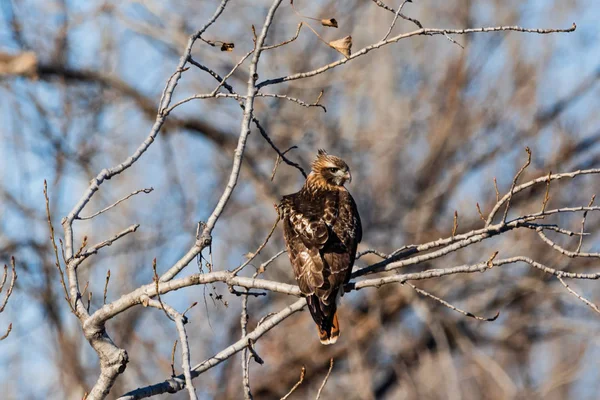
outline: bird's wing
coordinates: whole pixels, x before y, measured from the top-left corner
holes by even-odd
[[[312,294],[325,283],[324,270],[324,264],[320,251],[328,240],[329,232],[327,225],[318,215],[317,207],[304,204],[302,200],[294,195],[284,197],[281,205],[284,217],[284,235],[286,246],[296,279],[302,292],[306,295]]]

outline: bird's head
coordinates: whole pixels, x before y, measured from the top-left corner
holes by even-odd
[[[312,162],[312,173],[319,182],[320,186],[325,186],[329,187],[334,186],[342,186],[347,182],[351,182],[351,174],[348,165],[340,158],[336,156],[330,155],[324,150],[320,149],[315,160]]]

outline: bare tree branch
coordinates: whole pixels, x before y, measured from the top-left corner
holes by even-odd
[[[271,316],[256,328],[256,329],[246,336],[217,354],[192,368],[192,377],[196,377],[205,371],[219,364],[234,355],[248,346],[248,340],[256,341],[266,333],[288,317],[301,310],[306,304],[306,299],[300,299],[291,305]],[[132,400],[145,398],[164,393],[173,393],[183,389],[182,376],[178,376],[155,385],[137,389],[118,398],[121,400]]]
[[[348,57],[311,71],[294,74],[278,78],[266,80],[258,83],[257,88],[261,88],[265,86],[301,79],[312,77],[344,64],[365,54],[371,51],[406,38],[421,35],[433,36],[436,35],[449,35],[453,34],[458,35],[473,33],[506,31],[513,31],[542,34],[546,34],[562,32],[572,32],[577,28],[574,23],[571,28],[563,29],[529,29],[517,26],[507,26],[489,27],[466,29],[443,29],[423,28],[409,33],[401,34],[391,38],[366,47],[354,53]]]

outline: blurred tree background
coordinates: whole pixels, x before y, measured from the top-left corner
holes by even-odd
[[[286,155],[306,168],[320,147],[345,159],[354,172],[350,189],[358,204],[365,231],[360,249],[373,248],[388,253],[404,245],[450,236],[456,209],[460,232],[482,227],[476,203],[487,213],[495,202],[494,177],[504,193],[525,159],[524,146],[532,148],[533,161],[523,178],[600,166],[600,5],[594,0],[535,1],[497,0],[413,1],[402,10],[428,27],[457,29],[485,26],[514,25],[536,28],[566,28],[577,22],[576,32],[547,35],[507,32],[454,36],[463,49],[442,36],[411,38],[375,51],[331,72],[277,86],[278,92],[313,103],[322,91],[327,112],[272,98],[257,98],[254,112],[279,148],[297,147]],[[12,299],[0,320],[2,329],[12,320],[13,332],[0,346],[0,385],[5,399],[80,399],[98,375],[98,360],[64,301],[48,235],[42,186],[46,178],[56,227],[98,171],[121,162],[144,140],[154,120],[163,85],[174,70],[188,37],[205,22],[217,6],[213,1],[1,0],[0,16],[0,262],[16,257],[20,276]],[[342,336],[336,345],[322,348],[307,311],[293,316],[255,345],[265,364],[251,366],[254,398],[280,398],[294,385],[304,364],[307,376],[292,398],[314,398],[333,356],[336,364],[322,398],[375,399],[597,399],[600,319],[551,277],[517,264],[480,274],[453,276],[415,284],[474,313],[501,316],[491,323],[467,319],[399,284],[347,294],[341,306]],[[153,186],[153,193],[138,195],[94,220],[78,222],[78,229],[95,243],[136,222],[141,229],[84,264],[79,272],[93,294],[92,309],[101,306],[106,272],[111,271],[108,302],[152,279],[152,259],[157,257],[159,273],[175,262],[194,240],[197,222],[207,218],[228,178],[242,111],[233,99],[188,102],[173,112],[150,151],[126,174],[117,176],[93,198],[91,209],[100,209],[135,190]],[[240,183],[213,236],[213,269],[233,268],[262,242],[276,218],[272,204],[302,186],[303,176],[284,163],[270,180],[276,155],[257,131],[250,135]],[[130,364],[108,397],[169,378],[175,328],[160,311],[136,307],[108,323],[114,341],[129,352]],[[189,312],[188,334],[195,364],[240,338],[240,298],[217,284],[169,294],[163,299],[183,309],[196,300],[200,304]],[[203,38],[235,43],[231,53],[198,41],[192,56],[224,76],[253,45],[250,25],[261,26],[270,1],[232,2]],[[318,29],[327,41],[352,34],[355,50],[382,39],[394,15],[369,0],[295,2],[301,14],[338,20],[339,29]],[[598,266],[598,259],[573,260],[551,251],[534,232],[511,232],[406,271],[479,262],[498,250],[502,256],[525,255],[558,269],[585,271]],[[341,57],[304,27],[294,43],[262,55],[260,80],[311,70]],[[238,355],[195,380],[199,397],[215,399],[242,398]],[[584,178],[551,186],[550,206],[586,205],[600,187],[597,178]],[[216,80],[194,67],[184,73],[175,100],[214,89]],[[266,42],[277,43],[293,36],[300,20],[284,1]],[[272,293],[249,301],[250,324],[289,303],[288,296]],[[513,211],[536,212],[542,205],[544,185],[516,196]],[[283,255],[264,273],[267,279],[294,283],[289,261]],[[587,217],[585,249],[599,251],[598,215]],[[283,248],[280,227],[256,263],[256,267]],[[574,283],[591,301],[599,301],[594,280]],[[241,67],[228,82],[241,92],[247,80],[247,70]],[[560,224],[578,232],[582,215],[560,216]],[[397,32],[417,29],[410,21],[398,20]],[[359,259],[360,267],[379,260],[374,254]],[[565,238],[563,244],[575,249],[578,238]],[[187,398],[184,391],[171,398]]]

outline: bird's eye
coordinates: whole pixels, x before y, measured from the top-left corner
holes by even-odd
[[[328,168],[331,173],[335,173],[339,171],[339,168],[333,167],[329,168]]]

